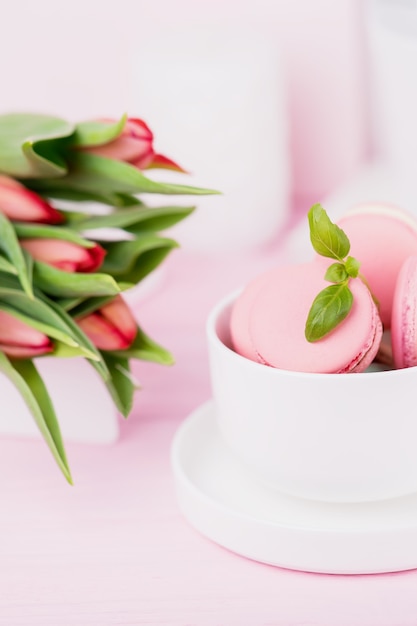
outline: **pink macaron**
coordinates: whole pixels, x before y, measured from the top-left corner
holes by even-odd
[[[356,258],[361,264],[360,271],[367,281],[374,295],[379,303],[379,312],[385,329],[389,329],[391,325],[391,315],[396,281],[402,265],[407,258],[412,255],[417,255],[417,221],[414,216],[392,205],[376,203],[359,205],[349,211],[338,221],[338,225],[344,230],[351,243],[350,255]]]
[[[317,294],[329,284],[324,278],[323,266],[316,263],[276,268],[252,281],[236,301],[232,312],[230,326],[232,342],[236,352],[253,360],[277,368],[305,372],[343,373],[364,371],[376,356],[382,335],[382,324],[370,292],[360,279],[351,280],[349,284],[354,297],[352,309],[343,322],[329,334],[317,342],[309,343],[305,337],[305,325],[310,307]]]
[[[396,368],[405,368],[417,365],[417,256],[411,256],[403,264],[399,273],[394,294],[394,300],[392,312],[391,337],[393,360]]]

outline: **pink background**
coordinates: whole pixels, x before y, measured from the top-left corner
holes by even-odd
[[[127,109],[138,115],[140,103],[132,101],[131,64],[136,55],[144,51],[142,32],[157,32],[160,26],[220,19],[238,28],[244,25],[274,33],[281,46],[288,80],[290,143],[288,156],[292,171],[292,211],[284,232],[276,233],[272,245],[246,254],[197,254],[186,249],[175,252],[165,265],[162,285],[135,310],[146,331],[174,352],[178,364],[169,369],[139,362],[134,368],[143,386],[129,421],[121,423],[121,441],[110,447],[66,445],[76,485],[72,488],[65,485],[42,441],[0,439],[0,624],[56,626],[130,625],[303,626],[411,626],[417,623],[417,572],[372,576],[325,576],[288,571],[252,562],[230,553],[200,536],[181,518],[176,502],[169,458],[171,441],[181,420],[210,396],[204,325],[208,311],[218,299],[265,268],[284,260],[281,251],[284,236],[309,205],[351,177],[368,156],[371,142],[366,46],[360,0],[299,0],[292,2],[260,0],[250,5],[236,2],[120,2],[107,4],[74,0],[64,12],[60,3],[40,0],[35,3],[11,2],[3,18],[0,57],[2,84],[1,109],[45,110],[76,118],[100,115],[116,115]]]
[[[136,397],[135,409],[128,421],[121,424],[121,441],[110,447],[66,445],[76,485],[69,488],[60,476],[43,443],[5,439],[0,442],[1,509],[0,524],[0,624],[7,626],[108,626],[154,625],[175,626],[415,626],[417,610],[417,571],[373,576],[328,576],[296,572],[259,564],[237,556],[210,542],[191,528],[178,512],[169,460],[170,446],[177,427],[190,412],[210,397],[204,330],[205,317],[214,302],[250,276],[281,259],[278,253],[271,250],[250,257],[209,259],[178,250],[166,264],[162,288],[139,307],[138,316],[145,327],[175,352],[177,363],[173,369],[139,363],[135,370],[145,388]]]

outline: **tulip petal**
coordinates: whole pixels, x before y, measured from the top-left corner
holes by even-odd
[[[58,269],[70,272],[93,272],[101,265],[106,251],[96,243],[93,247],[86,248],[68,241],[58,239],[30,238],[20,240],[21,247],[28,251],[31,256],[36,260],[50,265]]]
[[[98,349],[107,351],[116,350],[123,350],[128,347],[129,347],[130,343],[125,337],[123,333],[108,320],[96,313],[93,313],[86,317],[76,321],[81,329]]]
[[[151,161],[153,157],[153,153],[151,145],[145,140],[139,140],[126,136],[121,136],[109,144],[87,149],[89,153],[104,157],[110,159],[134,163],[137,161]]]
[[[149,165],[146,166],[146,169],[165,169],[170,170],[177,171],[181,173],[189,174],[190,173],[172,160],[160,154],[154,154],[153,158]]]
[[[44,347],[30,347],[14,346],[6,344],[0,344],[0,350],[5,354],[10,357],[16,359],[30,359],[48,354],[53,352],[54,347],[51,341],[48,346]]]
[[[106,304],[96,311],[84,317],[77,319],[78,324],[82,330],[99,350],[104,350],[108,351],[117,350],[124,350],[130,346],[135,338],[137,331],[137,324],[128,306],[121,296],[116,296],[113,300]]]
[[[133,341],[137,332],[137,323],[129,307],[121,295],[118,295],[108,303],[101,307],[99,311],[102,317],[117,328],[129,346]]]
[[[57,224],[62,222],[64,218],[62,214],[51,206],[42,198],[35,193],[13,179],[6,176],[0,175],[0,211],[13,221],[37,222],[42,223]]]
[[[41,332],[23,322],[5,311],[0,310],[0,343],[3,345],[10,345],[16,347],[24,347],[33,348],[37,350],[45,348],[45,352],[50,352],[52,348],[51,342],[47,336]]]
[[[153,141],[153,134],[151,130],[147,124],[141,119],[137,118],[128,118],[124,130],[124,134],[129,134],[133,137],[140,139],[145,139],[151,142]]]

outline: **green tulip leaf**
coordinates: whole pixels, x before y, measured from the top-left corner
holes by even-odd
[[[110,394],[116,406],[125,419],[132,409],[134,393],[137,388],[138,390],[138,385],[134,383],[130,371],[129,363],[128,359],[123,356],[118,356],[103,351],[102,356],[111,375],[105,383]]]
[[[69,173],[62,179],[39,180],[31,187],[46,195],[54,195],[55,190],[64,189],[72,189],[86,192],[92,194],[101,194],[105,195],[111,193],[126,194],[151,193],[179,195],[202,195],[217,194],[218,192],[213,190],[175,184],[156,182],[144,176],[141,171],[132,165],[85,152],[74,151],[71,157],[71,167]]]
[[[37,291],[33,299],[29,298],[21,289],[15,278],[4,273],[0,277],[0,305],[2,309],[41,332],[71,347],[80,348],[86,358],[101,360],[98,352],[73,321],[70,316],[66,315],[56,303],[47,299],[45,295]]]
[[[6,355],[0,352],[0,369],[17,388],[31,413],[44,439],[63,474],[68,482],[72,485],[72,479],[57,418],[50,397],[41,377],[33,363],[29,360],[9,360]]]
[[[107,253],[102,266],[102,271],[112,275],[118,281],[134,285],[139,282],[159,265],[174,248],[179,246],[174,240],[160,237],[153,234],[149,234],[139,237],[132,241],[112,242],[107,244],[103,243]]]
[[[90,362],[97,371],[103,380],[106,381],[109,376],[109,372],[101,354],[90,340],[81,329],[70,315],[57,303],[47,297],[47,296],[43,294],[39,296],[61,319],[62,323],[66,325],[77,340],[77,344],[86,350],[92,356],[88,358]]]
[[[71,145],[79,147],[94,146],[98,146],[109,143],[117,138],[122,132],[126,124],[127,116],[125,113],[118,121],[109,123],[97,120],[85,121],[77,124],[75,128],[75,133],[71,141]]]
[[[11,222],[4,214],[0,212],[0,248],[10,262],[14,267],[18,276],[21,285],[27,295],[31,297],[33,294],[32,284],[28,270],[28,264],[23,251],[20,245],[14,228]]]
[[[115,356],[138,359],[139,360],[149,361],[168,366],[174,364],[174,360],[171,353],[147,336],[142,329],[138,327],[136,338],[130,347],[125,350],[119,351],[112,351],[111,354]]]
[[[68,225],[80,231],[97,229],[102,228],[116,228],[123,229],[133,234],[141,234],[144,232],[155,232],[163,230],[174,225],[191,214],[196,207],[184,207],[172,206],[153,208],[145,208],[141,206],[119,209],[109,214],[91,216],[85,215],[81,217],[77,217],[74,222],[70,220]]]
[[[67,165],[62,155],[66,139],[73,134],[75,129],[74,125],[64,120],[55,117],[39,114],[14,113],[10,114],[0,115],[0,172],[19,179],[42,178],[52,179],[56,177],[61,177],[67,173]]]
[[[17,275],[17,271],[15,267],[11,262],[7,260],[7,258],[0,254],[0,272],[5,272],[13,275]]]
[[[72,243],[87,249],[95,246],[94,242],[81,236],[76,232],[68,228],[28,223],[15,223],[14,226],[15,232],[19,239],[29,239],[36,238],[60,240]]]
[[[114,296],[103,296],[101,297],[95,297],[87,298],[81,301],[76,302],[74,301],[74,306],[70,306],[69,310],[71,311],[71,315],[74,319],[78,319],[96,311],[106,304],[113,300]]]
[[[82,273],[68,272],[55,268],[48,264],[37,261],[34,262],[34,277],[37,287],[47,294],[53,296],[61,298],[66,298],[115,295],[120,292],[120,288],[112,277],[106,273]]]
[[[48,200],[53,200],[57,206],[60,200],[68,201],[74,203],[74,215],[77,211],[77,206],[81,205],[80,211],[84,210],[83,203],[92,203],[90,202],[100,203],[111,206],[129,206],[135,202],[125,200],[121,194],[108,192],[105,194],[98,191],[93,193],[82,190],[74,189],[69,186],[65,186],[64,181],[60,181],[60,187],[55,189],[49,184],[47,193],[41,189],[42,185],[39,181],[33,180],[26,180],[25,183],[27,187],[39,193]]]

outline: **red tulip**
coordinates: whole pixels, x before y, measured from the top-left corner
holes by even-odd
[[[34,259],[56,267],[56,268],[70,272],[93,272],[99,268],[105,256],[105,250],[99,245],[95,243],[93,247],[87,248],[64,240],[56,239],[34,238],[20,239],[21,246],[29,252]]]
[[[0,175],[0,212],[4,214],[10,219],[14,221],[18,221],[44,223],[52,224],[61,223],[64,219],[62,214],[50,205],[42,198],[13,179],[4,175]]]
[[[153,167],[168,169],[172,169],[183,172],[184,170],[173,161],[162,155],[156,154],[153,148],[153,134],[144,121],[136,118],[129,118],[126,123],[122,132],[116,139],[104,145],[82,148],[90,153],[111,159],[125,162],[130,164],[141,170]],[[111,122],[111,120],[102,120]]]
[[[118,295],[112,301],[93,313],[77,320],[78,325],[89,338],[96,347],[102,350],[122,350],[128,348],[134,340],[137,332],[137,324],[130,310],[122,297]]]
[[[50,339],[45,335],[4,311],[0,311],[0,350],[10,357],[17,358],[30,358],[42,355],[53,351],[53,345]]]

